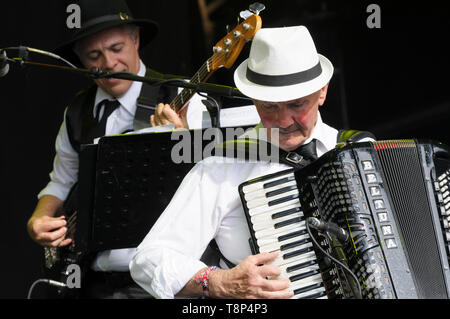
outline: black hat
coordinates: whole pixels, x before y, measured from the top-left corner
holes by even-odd
[[[130,24],[136,25],[140,27],[140,46],[143,47],[149,43],[157,34],[159,27],[157,23],[151,20],[145,19],[134,19],[125,1],[123,0],[80,0],[75,3],[80,6],[81,12],[81,28],[68,29],[69,33],[66,41],[64,42],[55,49],[55,53],[75,64],[81,64],[77,56],[73,51],[73,45],[78,41],[86,37],[96,33],[113,27]]]

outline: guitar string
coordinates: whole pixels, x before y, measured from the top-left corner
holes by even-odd
[[[199,71],[196,72],[192,78],[191,81],[192,83],[192,79],[196,80],[196,75],[201,75],[204,79],[210,72],[211,74],[215,71],[208,71],[208,61],[209,61],[211,65],[213,63],[222,58],[222,57],[217,56],[217,54],[211,57],[200,67]],[[171,106],[176,108],[180,103],[180,99],[182,99],[181,102],[187,103],[194,93],[192,93],[193,89],[184,89],[180,94],[176,96],[176,97],[173,102],[172,100]],[[230,45],[230,49],[234,50],[237,45],[242,41],[240,40],[236,41],[235,41]],[[183,101],[186,96],[184,95],[188,94],[191,95],[186,101]],[[223,52],[219,54],[222,55],[227,55],[225,54],[227,53]],[[199,82],[195,82],[193,83],[197,83]]]
[[[222,58],[215,55],[214,55],[208,59],[207,60],[194,75],[191,79],[191,81],[189,82],[196,84],[200,82],[196,79],[198,75],[202,76],[203,80],[208,74],[215,72],[213,71],[208,71],[208,60],[211,64]],[[194,90],[185,88],[178,94],[170,104],[172,107],[176,109],[178,105],[182,103],[186,104],[189,100],[195,93],[191,93]],[[235,41],[231,46],[230,44],[230,48],[234,50],[234,48],[241,42],[239,41]],[[190,95],[190,97],[184,101],[183,101],[186,96],[182,96],[186,94]],[[225,52],[222,52],[221,55],[225,55]]]
[[[197,79],[197,75],[201,75],[204,78],[210,73],[214,72],[208,71],[208,61],[210,65],[211,64],[215,62],[219,59],[221,59],[221,57],[216,56],[218,55],[214,55],[208,59],[207,60],[194,75],[191,79],[191,82],[198,83]],[[192,89],[185,89],[178,95],[177,95],[173,102],[171,104],[173,107],[178,105],[172,105],[173,104],[179,104],[181,98],[185,97],[186,96],[181,96],[186,93],[190,94],[192,98]],[[229,46],[232,50],[242,41],[240,40],[236,41],[235,41]],[[221,55],[225,55],[225,52],[222,52]],[[187,99],[185,103],[190,99]]]

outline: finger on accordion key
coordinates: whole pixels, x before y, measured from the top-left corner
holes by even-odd
[[[304,245],[290,249],[286,251],[280,251],[278,256],[272,261],[268,264],[276,265],[279,266],[291,263],[295,261],[301,260],[303,257],[302,255],[306,254],[312,251],[313,251],[312,245],[311,241],[304,244]]]

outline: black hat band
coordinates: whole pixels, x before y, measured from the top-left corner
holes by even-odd
[[[258,73],[253,71],[247,66],[246,76],[248,80],[256,84],[267,86],[286,86],[303,83],[314,79],[321,75],[322,71],[320,60],[315,66],[307,70],[296,73],[283,75],[267,75]]]
[[[129,20],[129,18],[128,14],[122,12],[118,14],[107,15],[95,18],[90,20],[83,24],[82,29],[89,28],[89,27],[107,22],[116,21],[124,21]]]

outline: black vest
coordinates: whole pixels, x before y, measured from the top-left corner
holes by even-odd
[[[93,127],[98,124],[93,115],[93,111],[97,89],[96,85],[91,87],[78,93],[69,105],[67,110],[65,120],[69,138],[71,145],[79,153],[81,144],[92,144],[95,137],[89,135]],[[177,94],[177,88],[164,86],[162,87],[156,86],[152,86],[144,82],[141,91],[137,100],[137,107],[135,117],[135,123],[138,122],[141,129],[145,123],[147,127],[150,126],[150,116],[154,113],[157,103],[170,103]],[[146,76],[158,78],[163,74],[150,69],[146,69]]]

